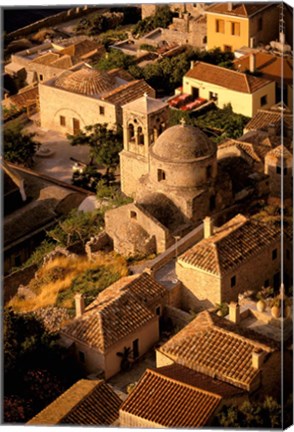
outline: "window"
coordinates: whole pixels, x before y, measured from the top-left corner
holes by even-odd
[[[232,46],[226,45],[224,45],[224,51],[227,52],[232,52]]]
[[[288,249],[286,249],[286,256],[287,260],[290,260],[290,250]]]
[[[130,217],[133,219],[137,219],[137,213],[134,211],[130,211]]]
[[[284,168],[283,173],[285,175],[287,175],[288,171],[287,168]]]
[[[209,206],[209,210],[211,211],[215,210],[216,204],[216,200],[214,195],[213,194],[210,198]]]
[[[207,36],[204,36],[203,39],[202,43],[205,44],[207,43]]]
[[[137,339],[133,341],[133,358],[135,359],[139,357],[139,340]]]
[[[206,169],[206,175],[207,179],[211,178],[212,174],[212,166],[208,166]]]
[[[219,33],[224,33],[224,20],[218,19],[216,21],[216,32]]]
[[[231,25],[231,34],[233,35],[240,36],[240,23],[234,22],[232,22]]]
[[[66,126],[66,120],[64,116],[60,116],[60,125],[62,126]]]
[[[129,141],[134,141],[135,139],[134,131],[134,127],[133,124],[129,124],[128,129],[128,133]]]
[[[275,260],[277,257],[277,249],[274,249],[272,252],[272,260]]]
[[[140,145],[144,145],[144,135],[141,127],[138,127],[137,134],[138,132],[138,144]]]
[[[261,16],[258,20],[258,31],[261,31],[263,27],[263,20]]]
[[[101,115],[105,115],[105,107],[101,106],[99,106],[99,114]]]
[[[265,288],[269,287],[270,283],[269,284],[269,279],[268,279],[264,281],[264,286]]]
[[[158,180],[159,182],[166,179],[166,177],[165,173],[162,169],[158,169],[157,174]]]
[[[43,74],[39,74],[39,80],[42,81],[43,81]]]
[[[231,279],[231,287],[234,287],[236,284],[236,276],[232,276]]]
[[[281,174],[281,167],[279,166],[276,167],[276,172],[277,174]]]
[[[161,315],[161,308],[159,305],[156,309],[156,315],[159,316]]]
[[[85,363],[85,356],[84,352],[79,351],[79,360],[83,363]]]
[[[265,95],[261,97],[260,100],[260,106],[263,106],[267,104],[267,96]]]
[[[214,92],[211,92],[210,90],[209,95],[209,99],[215,101],[215,103],[218,99],[218,94]]]

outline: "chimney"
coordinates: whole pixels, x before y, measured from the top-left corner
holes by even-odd
[[[231,302],[229,305],[229,320],[234,323],[237,324],[241,323],[240,322],[240,308],[239,304],[235,302]]]
[[[232,2],[228,2],[228,10],[230,13],[233,9],[233,3]]]
[[[284,45],[286,41],[285,38],[285,34],[284,32],[280,32],[279,35],[279,42]]]
[[[252,352],[252,367],[255,369],[260,369],[263,363],[263,360],[264,356],[262,350],[259,350],[257,349]]]
[[[193,59],[190,63],[190,69],[193,69],[194,67],[194,63]]]
[[[251,73],[254,73],[256,69],[256,57],[254,53],[251,53],[249,59],[249,69]]]
[[[82,317],[81,316],[83,315],[85,307],[84,303],[84,299],[82,294],[79,293],[75,295],[75,300],[76,318]]]
[[[213,222],[211,217],[207,216],[208,217],[205,217],[203,221],[204,227],[204,237],[205,239],[211,237],[213,234],[214,229],[213,228]]]

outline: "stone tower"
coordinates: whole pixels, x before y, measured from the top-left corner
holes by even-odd
[[[140,177],[148,173],[149,169],[149,147],[166,128],[168,119],[168,104],[156,99],[150,97],[145,94],[144,96],[123,106],[123,135],[124,147],[120,155],[121,189],[126,195],[134,197]]]

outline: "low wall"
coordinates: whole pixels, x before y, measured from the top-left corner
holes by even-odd
[[[16,30],[12,32],[7,35],[13,38],[27,35],[36,31],[42,28],[47,27],[53,26],[57,24],[72,20],[101,8],[95,7],[93,8],[86,5],[83,6],[77,7],[72,8],[51,16],[45,18],[28,25],[22,28]]]
[[[179,327],[180,329],[184,327],[190,322],[192,317],[189,313],[185,312],[180,309],[170,306],[165,306],[164,313],[164,317],[166,318],[170,318],[172,322],[175,327]]]
[[[34,264],[24,269],[19,270],[8,275],[3,278],[3,293],[4,297],[3,301],[4,305],[15,295],[18,289],[19,285],[27,285],[33,277],[38,268],[36,264]]]

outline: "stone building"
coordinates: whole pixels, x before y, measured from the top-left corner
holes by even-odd
[[[222,382],[243,390],[248,394],[253,394],[255,398],[262,398],[266,395],[279,399],[281,394],[281,345],[271,339],[252,330],[243,328],[228,319],[219,317],[214,313],[207,311],[203,311],[191,322],[167,342],[156,349],[156,366],[160,367],[177,364],[214,379],[214,382]]]
[[[146,92],[151,96],[155,96],[155,91],[143,80],[134,80],[127,72],[119,70],[113,70],[108,72],[96,70],[85,64],[79,65],[65,72],[59,76],[39,85],[41,128],[50,129],[63,133],[75,134],[86,126],[98,123],[107,123],[109,127],[116,128],[118,124],[122,124],[122,115],[121,106],[140,97]]]
[[[62,329],[61,334],[62,339],[66,345],[74,344],[74,351],[78,361],[90,373],[103,372],[106,380],[121,370],[122,358],[131,364],[148,351],[159,339],[159,320],[168,296],[167,290],[144,272],[142,275],[122,278],[99,294],[97,298],[86,309],[81,295],[76,295],[76,318]]]
[[[215,232],[210,218],[204,219],[204,239],[191,248],[177,259],[176,274],[183,284],[182,291],[182,304],[186,309],[207,307],[225,302],[237,301],[239,294],[248,290],[258,290],[262,287],[273,286],[276,291],[279,289],[281,281],[281,233],[279,225],[249,219],[239,214],[222,226]]]
[[[41,426],[71,425],[76,426],[107,426],[114,425],[118,418],[119,411],[122,401],[113,390],[111,387],[101,380],[90,380],[82,379],[77,382],[62,394],[49,405],[35,416],[27,423],[28,425]]]
[[[265,173],[269,175],[269,184],[270,192],[269,203],[275,203],[279,205],[286,206],[292,204],[293,191],[293,187],[292,183],[293,179],[293,160],[292,155],[289,151],[284,145],[280,145],[267,153],[265,157]]]
[[[144,96],[127,104],[123,105],[123,138],[124,146],[123,150],[120,154],[121,188],[124,193],[129,196],[134,196],[137,189],[138,182],[141,176],[148,173],[149,159],[149,148],[163,131],[166,129],[168,118],[168,104],[164,103],[160,100],[149,97],[146,93]]]
[[[126,255],[143,255],[163,252],[173,243],[175,236],[183,236],[207,215],[222,210],[232,203],[231,183],[227,175],[217,168],[216,147],[200,129],[186,125],[183,120],[181,125],[174,126],[165,130],[167,119],[167,105],[145,96],[141,99],[124,107],[124,148],[121,154],[121,177],[122,191],[136,199],[134,203],[106,212],[105,219],[105,227],[106,231],[114,241],[115,250]],[[118,233],[116,220],[120,220],[122,229]],[[147,107],[152,108],[148,112]]]

